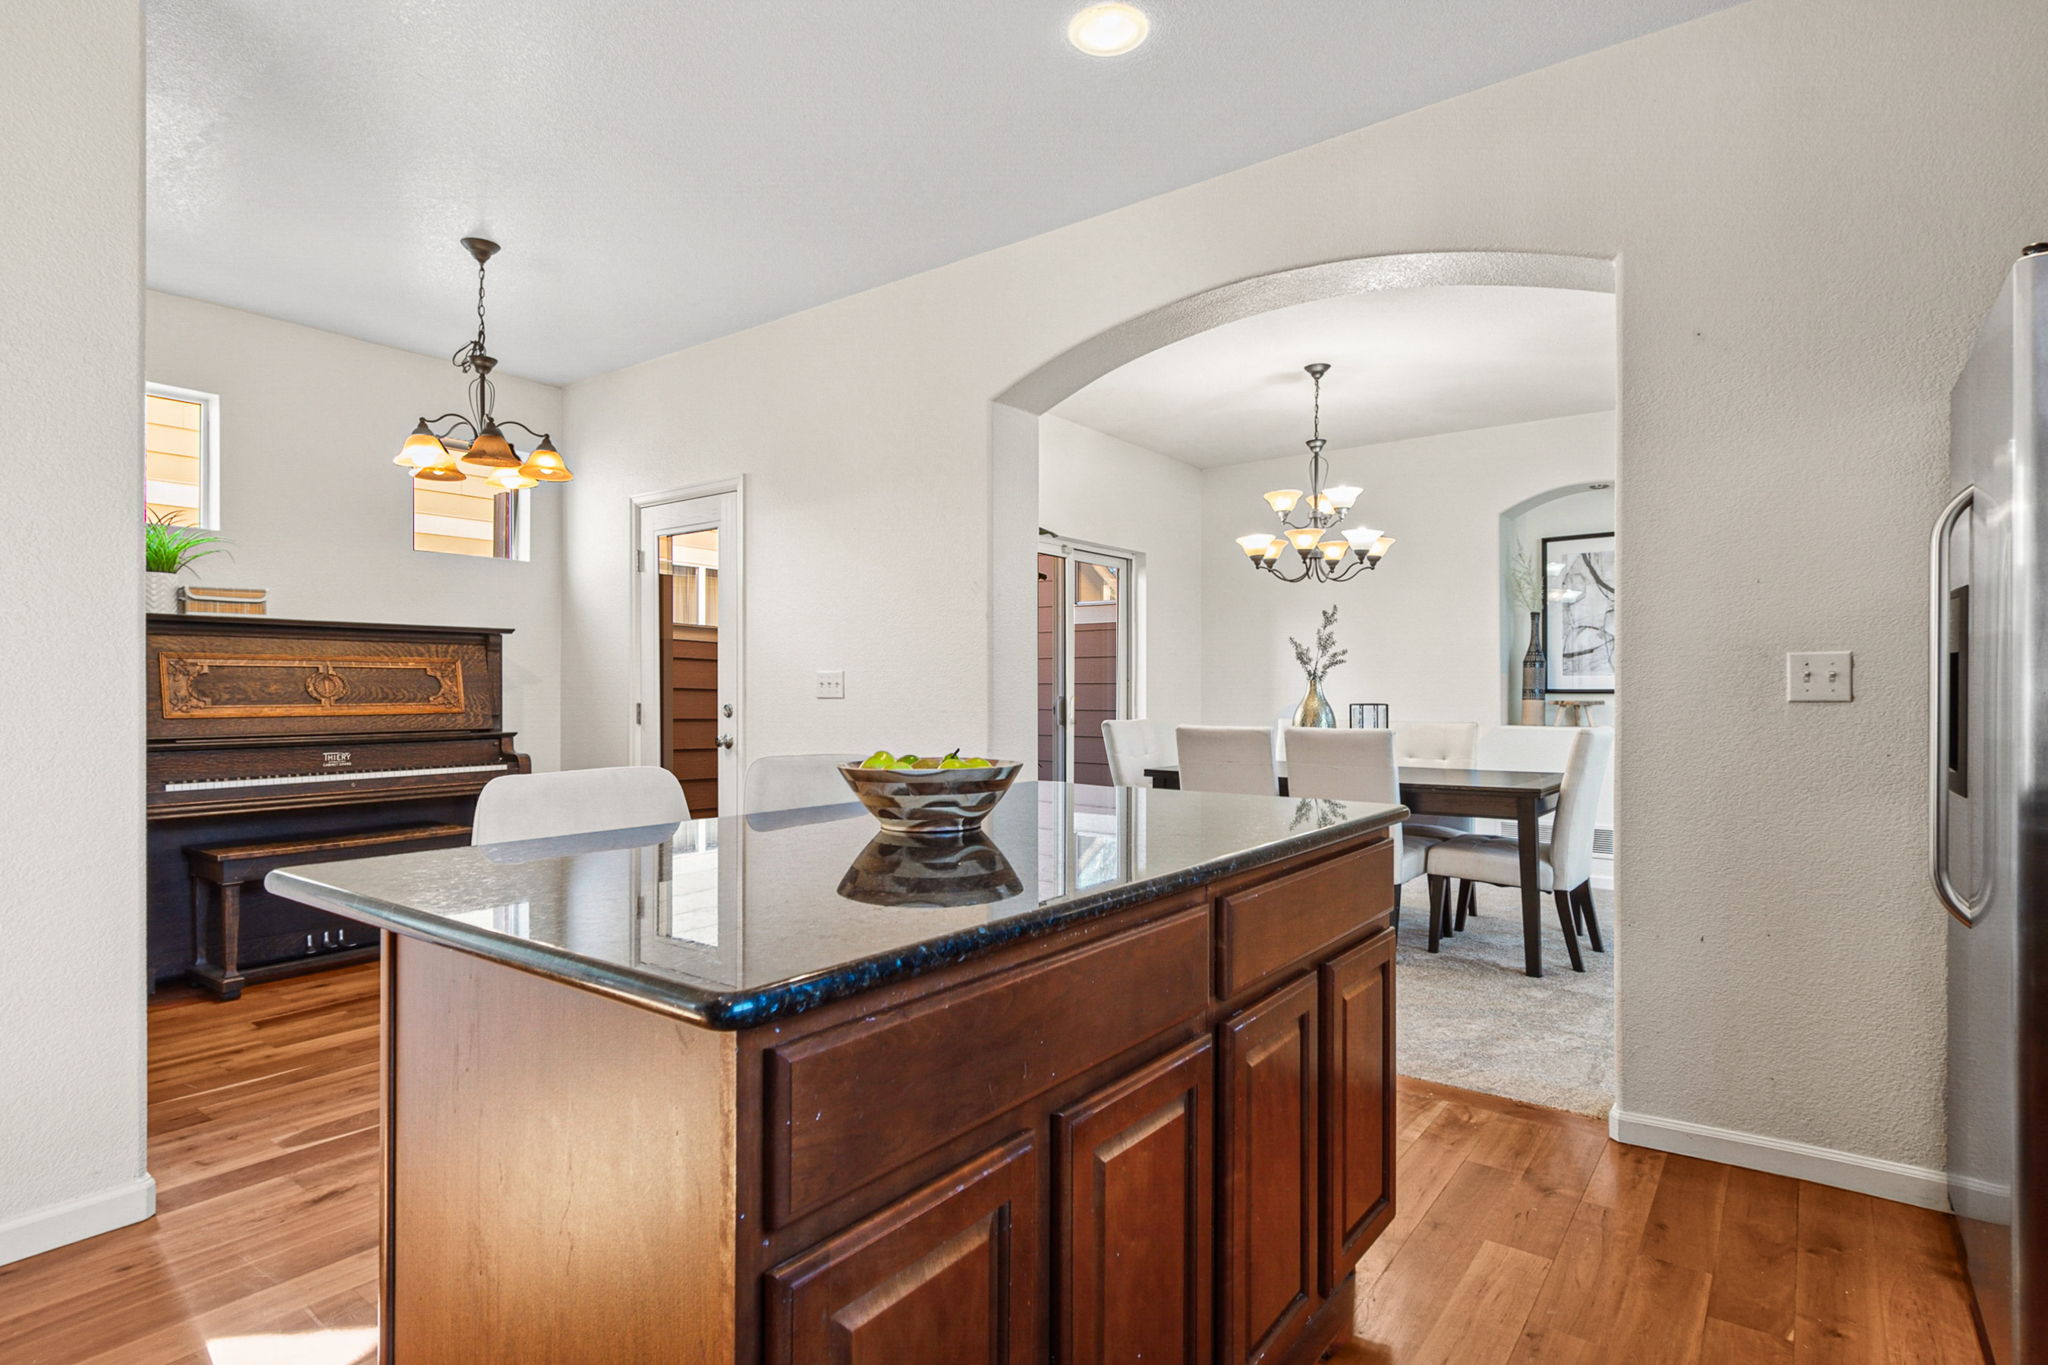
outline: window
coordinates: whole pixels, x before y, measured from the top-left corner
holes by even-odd
[[[711,529],[662,537],[660,572],[671,577],[672,623],[680,625],[717,627],[718,623],[718,530]]]
[[[525,559],[523,521],[526,491],[502,491],[477,475],[465,471],[462,483],[412,480],[414,550],[508,559]]]
[[[218,404],[217,395],[148,383],[145,396],[146,513],[150,518],[217,529],[219,525],[217,492]]]

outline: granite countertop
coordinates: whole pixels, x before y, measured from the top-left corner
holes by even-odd
[[[1019,782],[995,810],[979,838],[923,843],[893,840],[856,804],[686,822],[676,827],[413,853],[279,869],[265,879],[269,891],[374,925],[462,949],[717,1029],[746,1028],[965,959],[998,946],[1391,824],[1408,814],[1401,805]]]

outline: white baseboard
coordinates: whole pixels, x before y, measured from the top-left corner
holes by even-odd
[[[1943,1171],[1854,1154],[1803,1143],[1671,1119],[1626,1113],[1616,1108],[1609,1113],[1610,1134],[1615,1141],[1766,1172],[1936,1210],[1948,1209],[1947,1178]]]
[[[0,1266],[147,1219],[155,1213],[156,1187],[152,1176],[146,1175],[115,1187],[35,1211],[0,1224]]]

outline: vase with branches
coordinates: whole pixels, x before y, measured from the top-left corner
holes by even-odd
[[[1334,632],[1339,609],[1333,604],[1322,612],[1320,625],[1314,637],[1312,647],[1290,636],[1288,641],[1293,648],[1298,666],[1303,670],[1307,683],[1306,694],[1294,714],[1292,722],[1296,727],[1333,728],[1336,723],[1334,710],[1323,696],[1320,685],[1329,672],[1346,661],[1348,651],[1337,647]]]
[[[175,577],[201,558],[221,552],[223,537],[206,529],[177,521],[175,512],[152,513],[145,522],[145,568],[146,610],[153,612],[167,612],[175,609]]]
[[[1508,579],[1510,596],[1517,606],[1529,613],[1529,642],[1522,661],[1522,724],[1543,724],[1545,719],[1546,674],[1547,662],[1542,640],[1541,613],[1545,597],[1546,581],[1545,569],[1524,545],[1517,544]]]

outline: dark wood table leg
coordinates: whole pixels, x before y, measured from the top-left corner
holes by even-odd
[[[1525,939],[1525,974],[1531,977],[1543,977],[1541,954],[1541,894],[1539,882],[1538,829],[1538,798],[1530,794],[1517,802],[1517,831],[1523,926]]]

